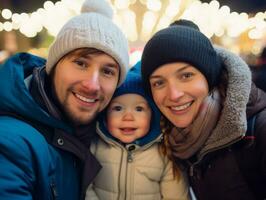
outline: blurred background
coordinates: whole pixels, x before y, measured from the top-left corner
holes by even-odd
[[[154,33],[163,28],[168,26],[172,21],[182,18],[194,21],[200,28],[202,32],[216,44],[221,45],[241,56],[250,66],[255,66],[258,58],[266,44],[266,0],[215,0],[211,1],[207,0],[109,0],[114,10],[114,21],[121,28],[128,38],[130,47],[130,62],[132,66],[140,58],[144,44]],[[23,51],[32,53],[43,57],[47,57],[48,48],[59,30],[66,21],[73,16],[77,15],[84,0],[53,0],[49,1],[41,0],[0,0],[0,63],[14,53]]]

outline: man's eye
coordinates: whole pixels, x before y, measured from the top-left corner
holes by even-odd
[[[137,106],[136,109],[136,111],[140,112],[144,110],[145,109],[141,106]]]
[[[87,65],[84,61],[80,60],[75,60],[74,63],[75,63],[81,67],[84,68],[86,68]]]
[[[108,68],[104,68],[103,71],[104,74],[108,76],[115,76],[116,74],[115,70]]]

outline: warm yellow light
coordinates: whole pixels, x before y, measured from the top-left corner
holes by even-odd
[[[141,4],[146,5],[147,4],[147,0],[139,0]]]
[[[250,39],[261,40],[266,34],[266,12],[259,12],[252,16],[245,13],[240,13],[232,12],[228,6],[221,6],[217,0],[213,0],[209,3],[203,3],[198,0],[190,0],[185,3],[181,0],[106,0],[113,5],[115,23],[119,26],[126,35],[130,42],[138,40],[145,42],[154,32],[166,27],[175,20],[181,18],[191,20],[197,24],[202,32],[208,37],[212,37],[215,33],[216,37],[221,37],[222,44],[227,44],[227,47],[232,47],[233,41],[243,33],[248,33]],[[50,35],[55,36],[66,21],[72,17],[80,13],[80,8],[84,0],[59,0],[54,3],[50,0],[43,3],[43,8],[39,8],[31,13],[12,13],[12,10],[4,9],[0,11],[0,15],[3,16],[4,21],[0,21],[0,31],[20,30],[26,37],[33,37],[44,28]],[[222,38],[232,39],[229,46]],[[10,18],[10,22],[4,20],[9,20]]]
[[[221,15],[226,17],[227,16],[230,14],[230,8],[227,6],[222,6],[219,11],[220,11],[220,13]]]
[[[220,5],[220,3],[218,1],[214,0],[210,2],[209,5],[212,9],[217,10],[219,9]]]
[[[147,8],[152,11],[159,11],[161,8],[161,4],[160,0],[148,0],[147,3]]]
[[[10,22],[5,22],[3,25],[3,29],[8,32],[12,30],[12,23]]]
[[[45,1],[43,5],[44,9],[48,10],[54,7],[54,3],[51,1],[46,1],[46,3]]]
[[[20,21],[20,15],[16,13],[15,12],[12,16],[12,21],[15,23],[19,23]]]
[[[18,30],[20,28],[20,24],[15,22],[12,22],[13,31],[14,30]]]
[[[148,12],[145,12],[142,23],[141,38],[144,42],[145,41],[150,38],[149,37],[153,29],[153,27],[154,27],[158,17],[159,16],[155,14],[155,13],[151,11],[146,11]]]
[[[170,0],[165,12],[165,16],[166,15],[171,18],[172,18],[178,14],[180,7],[180,1],[176,0]]]
[[[12,12],[8,9],[3,9],[2,12],[2,17],[5,19],[10,19],[12,16]]]
[[[261,39],[263,36],[262,32],[256,29],[253,29],[249,31],[248,35],[250,39]]]
[[[224,29],[222,28],[220,28],[215,31],[215,35],[218,37],[220,37],[224,35]]]
[[[263,12],[258,12],[257,14],[256,12],[255,18],[257,18],[261,20],[262,20],[266,17],[265,16]]]
[[[118,9],[122,9],[120,10],[124,9],[127,9],[129,5],[130,2],[127,0],[115,0],[114,2],[114,6]]]
[[[130,5],[131,4],[135,4],[137,0],[129,0]]]

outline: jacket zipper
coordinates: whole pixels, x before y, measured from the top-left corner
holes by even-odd
[[[133,145],[131,146],[129,146],[127,152],[127,163],[126,170],[126,174],[125,181],[126,179],[125,190],[125,199],[128,199],[127,194],[127,185],[129,184],[128,181],[128,175],[131,173],[128,173],[130,164],[133,162],[133,151],[134,151],[136,147]]]
[[[51,184],[50,182],[50,186],[52,194],[52,199],[55,200],[56,200],[58,196],[55,184],[53,181]]]
[[[141,149],[142,150],[144,150],[148,148],[155,143],[158,142],[162,141],[163,137],[163,135],[161,134],[156,138],[152,141],[143,146],[135,151],[134,151],[136,147],[135,145],[130,146],[127,148],[119,143],[115,141],[114,141],[109,138],[100,130],[99,125],[100,124],[96,124],[96,129],[99,136],[106,142],[111,145],[113,145],[115,144],[123,150],[123,155],[126,150],[127,154],[127,158],[125,180],[125,186],[124,184],[125,192],[125,199],[127,199],[127,188],[128,182],[127,180],[128,164],[133,162],[134,160],[133,156],[134,158],[133,151],[135,152],[135,153]],[[119,176],[121,177],[121,172],[120,170]],[[135,147],[132,149],[130,149],[130,147]],[[121,178],[118,179],[121,180]],[[120,183],[118,184],[120,185]],[[118,187],[120,188],[120,186]]]
[[[127,162],[129,163],[133,162],[133,151],[135,150],[135,146],[133,145],[129,147],[127,153]]]

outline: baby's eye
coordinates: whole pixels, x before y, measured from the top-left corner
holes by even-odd
[[[140,112],[144,110],[145,109],[141,106],[137,106],[136,109],[136,111]]]
[[[114,111],[121,111],[122,109],[122,107],[120,106],[114,106],[114,108],[113,106],[111,110]]]

